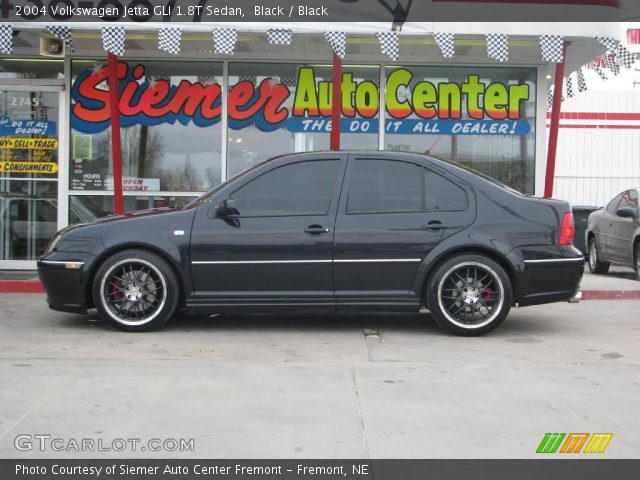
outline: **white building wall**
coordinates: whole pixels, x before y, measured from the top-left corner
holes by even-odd
[[[598,91],[581,93],[570,99],[566,99],[562,106],[563,115],[559,136],[553,197],[568,200],[574,205],[603,206],[618,193],[627,188],[640,186],[640,90],[628,90],[626,91]],[[624,113],[633,114],[620,118],[611,118],[611,113]],[[584,113],[599,113],[595,118],[590,118]]]

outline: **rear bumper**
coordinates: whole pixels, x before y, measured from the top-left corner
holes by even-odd
[[[583,292],[579,291],[570,299],[569,298],[569,303],[579,303],[582,299],[582,293]]]
[[[524,270],[519,276],[516,287],[515,300],[519,306],[524,306],[567,301],[576,302],[580,300],[581,296],[579,289],[584,270],[584,257],[575,249],[576,255],[570,256],[560,256],[544,258],[533,258],[524,260]]]

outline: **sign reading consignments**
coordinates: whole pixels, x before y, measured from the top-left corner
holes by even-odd
[[[389,133],[408,134],[475,135],[527,135],[532,129],[524,114],[524,105],[533,96],[529,83],[503,83],[499,81],[483,81],[477,74],[470,74],[459,81],[417,81],[409,69],[399,67],[387,75],[384,99],[386,114],[385,131]],[[273,78],[266,78],[257,85],[248,80],[239,81],[229,90],[227,107],[230,128],[236,130],[252,125],[265,133],[284,128],[295,133],[331,132],[332,82],[317,79],[313,67],[301,67],[298,71],[295,90]],[[176,85],[165,79],[146,81],[144,65],[131,65],[120,61],[117,74],[120,81],[120,109],[122,126],[172,124],[210,126],[219,122],[222,114],[222,87],[216,83],[204,85],[184,79]],[[108,66],[101,69],[88,69],[78,76],[73,86],[72,127],[82,133],[92,134],[103,131],[110,126],[109,93],[104,87],[108,74]],[[344,72],[342,80],[341,131],[347,133],[374,133],[378,131],[380,94],[378,86],[371,80],[355,81],[352,73]]]

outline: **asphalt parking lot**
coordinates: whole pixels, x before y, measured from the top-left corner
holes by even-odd
[[[49,311],[42,294],[0,294],[0,458],[136,457],[257,458],[532,458],[545,432],[611,432],[615,434],[604,456],[611,458],[635,458],[640,450],[640,300],[592,301],[517,309],[497,331],[478,339],[447,336],[425,315],[296,316],[243,316],[207,318],[183,314],[161,331],[141,334],[120,333],[97,319],[95,312],[88,317]],[[19,434],[44,434],[64,438],[194,438],[194,452],[83,452],[18,451],[13,442]]]

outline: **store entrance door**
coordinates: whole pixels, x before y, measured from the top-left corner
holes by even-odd
[[[35,269],[38,256],[42,254],[61,224],[58,209],[59,150],[62,85],[36,85],[0,84],[0,269]]]

